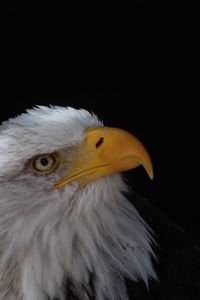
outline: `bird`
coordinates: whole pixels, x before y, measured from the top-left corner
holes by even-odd
[[[151,179],[153,178],[153,169],[150,157],[144,146],[133,134],[121,129],[113,127],[106,127],[103,123],[95,114],[84,109],[77,109],[66,106],[36,106],[19,115],[1,123],[0,130],[0,300],[38,300],[69,299],[124,300],[129,298],[125,282],[125,278],[135,281],[142,281],[148,286],[149,279],[158,280],[154,266],[155,253],[154,248],[156,244],[152,229],[144,220],[132,203],[127,200],[126,195],[131,189],[123,175],[124,172],[142,165]]]

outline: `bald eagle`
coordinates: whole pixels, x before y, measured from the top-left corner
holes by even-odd
[[[3,123],[0,128],[0,300],[13,300],[20,299],[27,300],[68,299],[66,286],[69,285],[75,296],[83,300],[87,300],[92,297],[98,300],[111,300],[128,299],[124,278],[128,278],[134,281],[142,280],[148,285],[149,278],[157,279],[152,262],[154,254],[153,248],[154,242],[151,229],[125,197],[125,193],[129,190],[120,173],[141,165],[145,168],[149,176],[153,177],[152,163],[148,154],[141,142],[131,134],[121,129],[104,127],[102,122],[93,114],[85,110],[54,106],[47,107],[38,106],[20,115]]]

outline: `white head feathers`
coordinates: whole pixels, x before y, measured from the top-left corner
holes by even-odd
[[[93,289],[97,300],[112,299],[110,300],[128,299],[124,282],[123,276],[135,280],[143,280],[148,284],[148,278],[156,278],[151,261],[153,251],[151,246],[152,240],[148,227],[133,206],[128,202],[123,194],[128,189],[119,174],[106,176],[89,184],[78,191],[76,182],[59,189],[53,190],[52,186],[56,181],[61,179],[63,172],[62,167],[49,174],[40,176],[31,172],[29,162],[33,156],[43,153],[51,153],[55,151],[61,155],[63,151],[83,143],[86,129],[102,125],[96,116],[84,110],[76,110],[72,108],[56,107],[36,107],[17,117],[4,122],[0,128],[0,300],[12,300],[16,299],[31,300],[59,299],[64,300],[66,296],[65,283],[69,283],[74,292],[83,300],[90,299],[91,291],[91,276],[93,283]]]

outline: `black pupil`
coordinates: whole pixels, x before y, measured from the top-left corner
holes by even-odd
[[[42,158],[40,162],[42,166],[47,166],[49,162],[47,158]]]

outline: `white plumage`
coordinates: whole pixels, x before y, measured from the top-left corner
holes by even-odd
[[[91,292],[89,282],[92,273],[95,295],[97,300],[111,300],[128,299],[123,277],[127,277],[135,281],[142,280],[148,285],[148,278],[156,278],[151,261],[153,253],[152,246],[152,240],[149,228],[132,205],[126,200],[124,193],[128,189],[120,174],[111,174],[98,179],[79,189],[77,180],[59,189],[52,189],[53,185],[62,179],[71,161],[71,156],[61,162],[58,168],[51,173],[40,176],[31,171],[29,163],[31,158],[39,154],[56,152],[60,157],[83,144],[86,130],[91,127],[103,126],[96,116],[84,110],[76,110],[72,108],[56,107],[36,107],[17,117],[4,122],[0,128],[0,300],[36,300],[57,299],[64,300],[66,296],[65,283],[69,282],[75,294],[83,300],[89,299]]]

